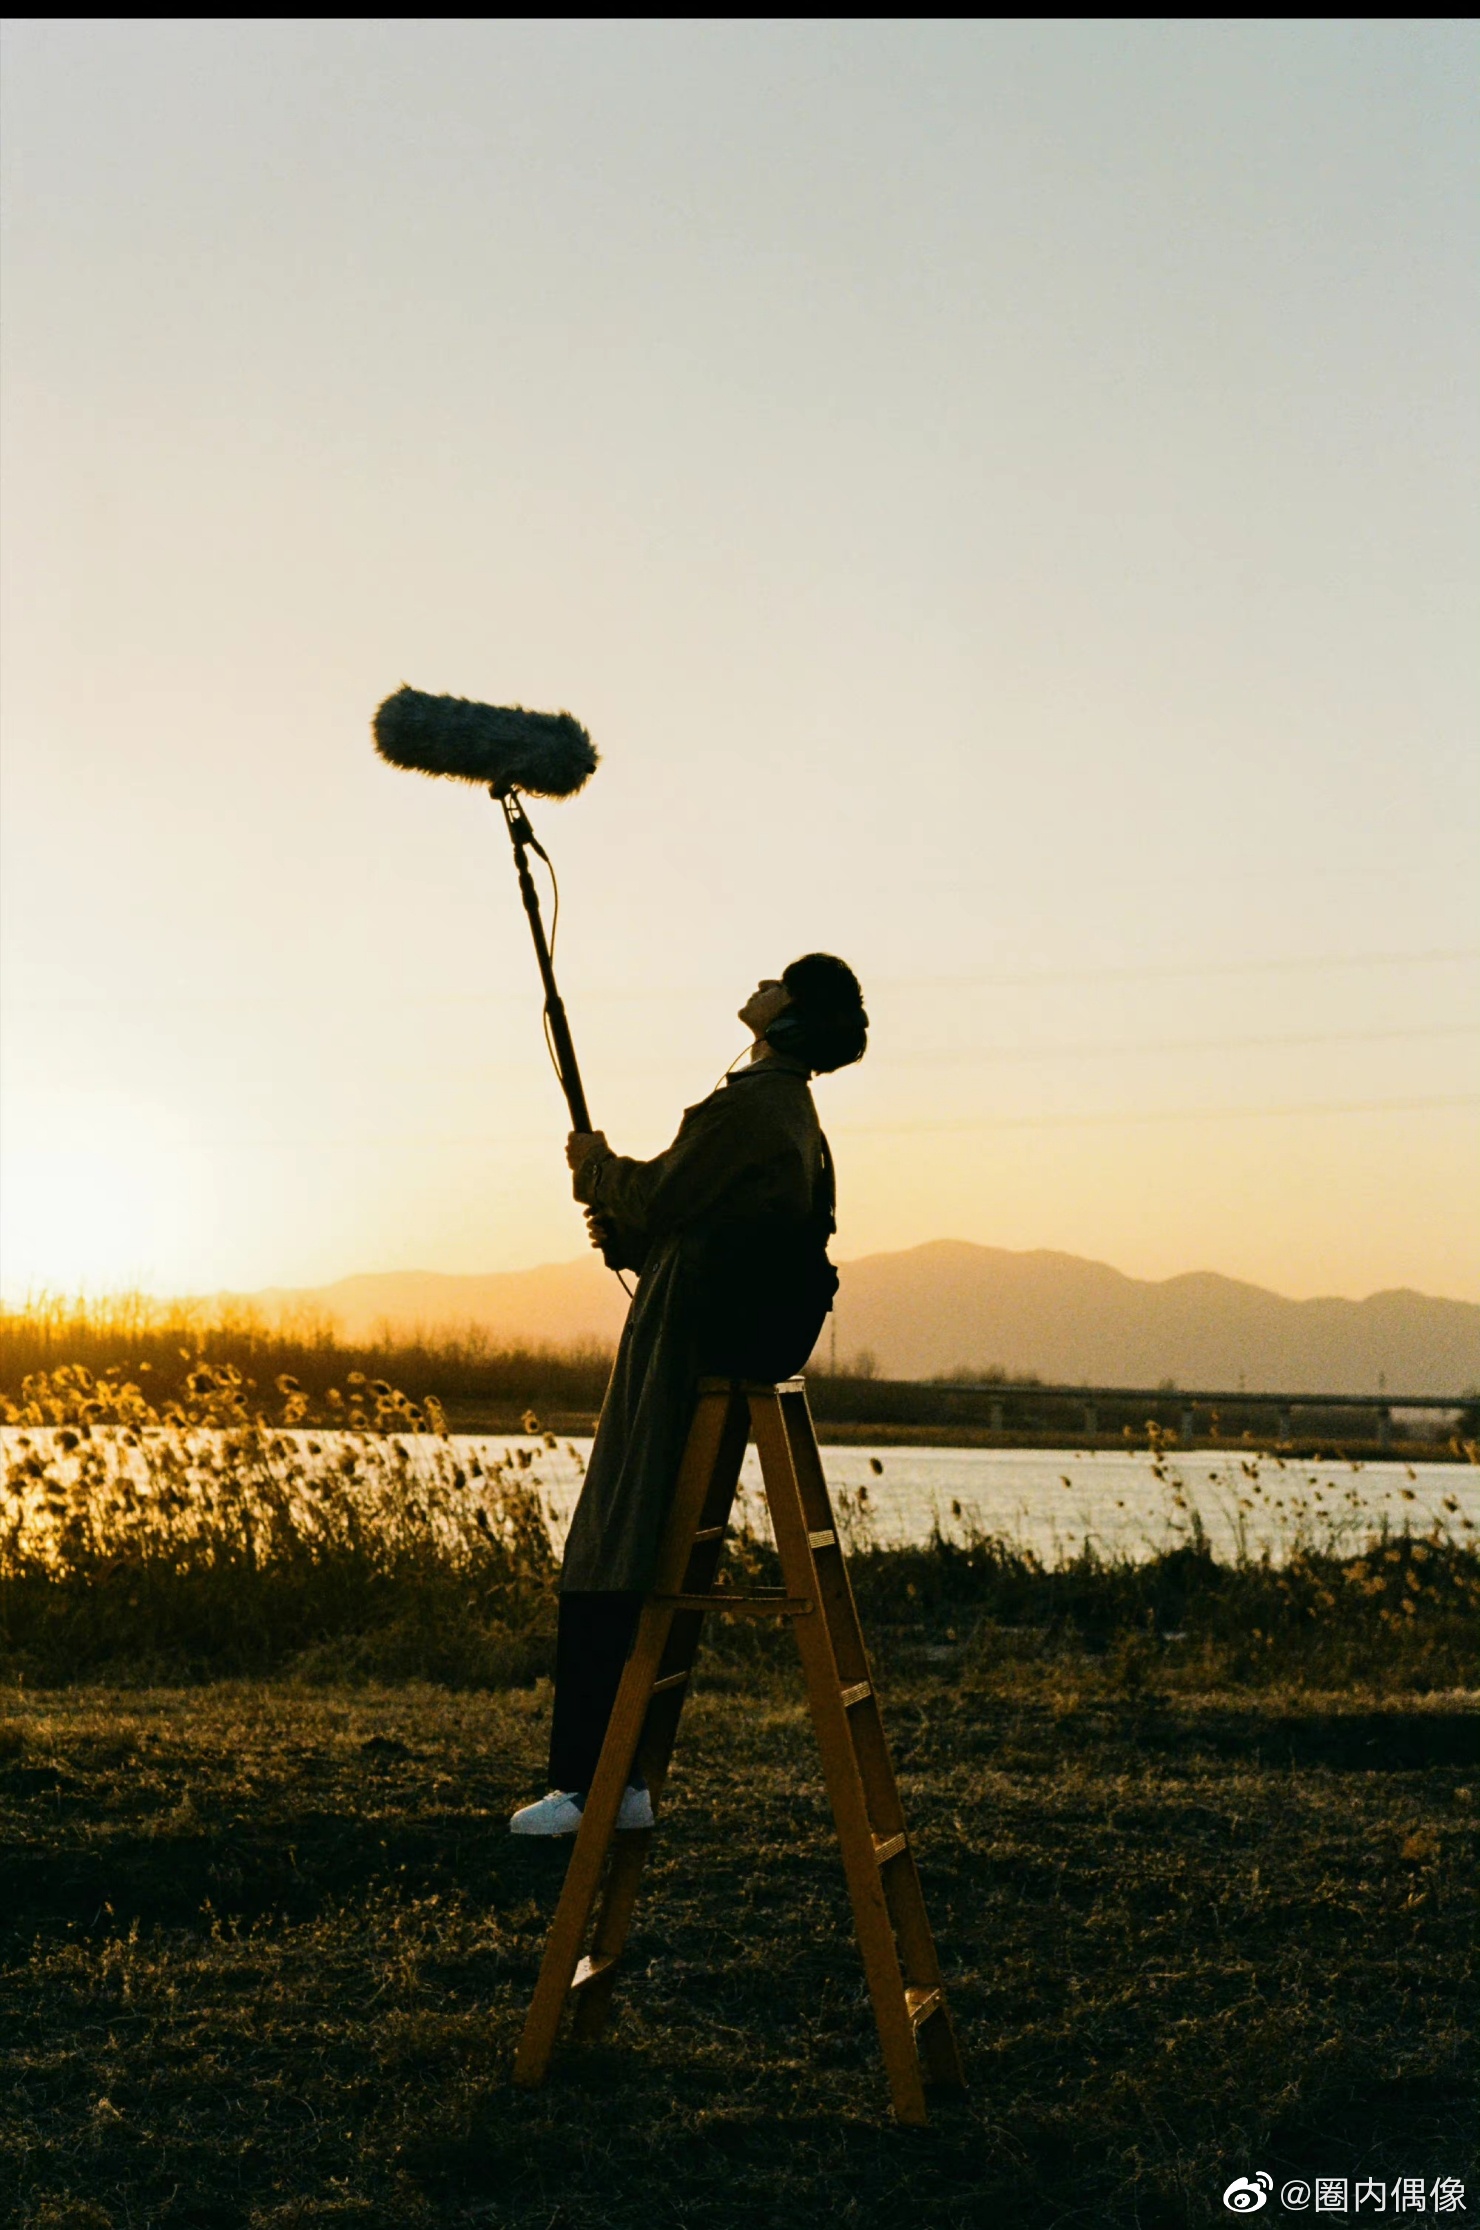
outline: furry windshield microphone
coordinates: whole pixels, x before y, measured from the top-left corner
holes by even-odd
[[[585,728],[568,713],[546,714],[515,707],[496,707],[449,695],[431,695],[404,685],[380,705],[372,722],[376,748],[381,758],[398,767],[485,785],[500,797],[516,789],[551,799],[577,793],[595,770],[599,757]]]
[[[499,803],[509,832],[520,889],[544,989],[547,1041],[576,1132],[590,1133],[593,1128],[528,857],[531,850],[551,865],[533,832],[520,793],[560,799],[580,790],[598,765],[598,755],[585,728],[568,713],[536,713],[517,707],[496,707],[449,695],[431,695],[404,685],[380,705],[372,721],[375,746],[382,759],[397,767],[486,786]],[[615,1255],[603,1244],[605,1258],[616,1267]]]

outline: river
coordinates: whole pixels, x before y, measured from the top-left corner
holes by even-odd
[[[1282,1561],[1299,1545],[1358,1547],[1377,1530],[1428,1532],[1436,1522],[1467,1542],[1480,1530],[1480,1469],[1466,1464],[1312,1461],[1200,1451],[1165,1460],[1161,1475],[1144,1452],[825,1446],[822,1459],[844,1534],[854,1544],[920,1544],[935,1530],[959,1541],[975,1531],[1004,1537],[1052,1563],[1080,1552],[1087,1542],[1101,1554],[1141,1559],[1189,1539],[1199,1521],[1216,1556],[1264,1553]],[[574,1439],[540,1454],[534,1463],[552,1535],[563,1541],[590,1441]],[[765,1530],[759,1468],[754,1448],[748,1450],[741,1485],[741,1510],[757,1530]],[[495,1436],[464,1436],[458,1445],[492,1458],[529,1442]]]

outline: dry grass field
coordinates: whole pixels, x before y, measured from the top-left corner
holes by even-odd
[[[743,1624],[714,1638],[684,1729],[612,2029],[599,2049],[565,2053],[543,2092],[514,2092],[510,2062],[567,1854],[509,1838],[509,1809],[542,1788],[554,1568],[533,1492],[543,1440],[477,1476],[390,1387],[349,1384],[318,1428],[290,1383],[264,1416],[230,1367],[198,1364],[165,1412],[121,1375],[34,1374],[15,1402],[0,1558],[0,1989],[8,2079],[0,2109],[0,2209],[23,2230],[288,2230],[302,2224],[553,2230],[843,2225],[1176,2225],[1226,2219],[1220,2194],[1234,2175],[1463,2178],[1474,2213],[1477,1817],[1480,1764],[1480,1563],[1466,1533],[1307,1545],[1288,1565],[1217,1564],[1198,1540],[1139,1566],[1081,1558],[1054,1570],[996,1541],[857,1551],[852,1564],[972,2082],[922,2133],[892,2126],[789,1636]],[[733,1552],[765,1576],[763,1543]]]
[[[964,1649],[886,1671],[891,1729],[973,2085],[922,2134],[892,2127],[803,1704],[784,1669],[719,1667],[688,1717],[612,2031],[599,2049],[566,2053],[544,2092],[513,2091],[510,2061],[566,1855],[508,1837],[507,1810],[541,1785],[546,1691],[223,1683],[186,1690],[77,1689],[12,1695],[3,1733],[4,2017],[11,2066],[0,2167],[25,2230],[324,2225],[692,2226],[1043,2223],[1158,2225],[1224,2219],[1220,2191],[1236,2173],[1467,2176],[1474,2199],[1477,1821],[1480,1721],[1476,1696],[1324,1695],[1303,1687],[1168,1693],[1066,1662],[1007,1662]]]

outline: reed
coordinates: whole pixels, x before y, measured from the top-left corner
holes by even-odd
[[[184,1353],[173,1396],[159,1403],[141,1378],[75,1361],[28,1375],[0,1407],[8,1431],[0,1532],[0,1666],[32,1682],[187,1680],[293,1672],[298,1678],[420,1678],[484,1689],[529,1681],[549,1668],[558,1570],[542,1503],[540,1460],[559,1444],[531,1410],[506,1454],[484,1456],[450,1438],[443,1410],[354,1369],[316,1400],[292,1373],[280,1373],[267,1396],[232,1363]],[[1224,1562],[1213,1557],[1182,1474],[1158,1460],[1168,1501],[1169,1547],[1147,1561],[1105,1556],[1090,1546],[1055,1564],[980,1530],[900,1549],[876,1540],[866,1490],[837,1497],[865,1622],[885,1663],[942,1662],[969,1678],[990,1665],[1015,1666],[1023,1683],[1074,1676],[1119,1687],[1263,1686],[1277,1680],[1429,1691],[1480,1681],[1480,1561],[1469,1537],[1438,1522],[1427,1531],[1351,1535],[1351,1518],[1312,1516],[1282,1563],[1246,1553]],[[753,1624],[717,1622],[705,1652],[715,1679],[790,1660],[790,1637]],[[767,1540],[742,1528],[729,1554],[744,1578],[778,1578]],[[1255,1464],[1245,1464],[1250,1506],[1262,1487]]]
[[[420,1676],[487,1685],[528,1678],[544,1664],[553,1628],[555,1565],[539,1497],[536,1452],[554,1442],[530,1421],[529,1439],[500,1461],[458,1455],[436,1402],[421,1404],[355,1371],[318,1406],[290,1374],[281,1374],[267,1404],[233,1364],[196,1359],[161,1408],[117,1368],[97,1377],[82,1363],[29,1375],[0,1411],[10,1428],[0,1535],[0,1651],[13,1672],[48,1681],[84,1678],[106,1668],[132,1679],[216,1677],[294,1668],[321,1676]]]
[[[353,1371],[412,1389],[418,1401],[434,1394],[447,1408],[469,1403],[517,1412],[530,1404],[587,1421],[599,1411],[610,1370],[611,1350],[592,1342],[557,1347],[533,1343],[499,1344],[475,1324],[459,1332],[398,1333],[387,1327],[372,1340],[347,1341],[328,1318],[305,1313],[270,1316],[243,1303],[159,1301],[135,1293],[90,1300],[41,1295],[18,1307],[0,1307],[0,1388],[14,1401],[25,1378],[80,1364],[98,1378],[115,1370],[140,1383],[155,1407],[179,1399],[190,1373],[204,1357],[237,1371],[249,1396],[291,1375],[313,1399],[345,1386]]]

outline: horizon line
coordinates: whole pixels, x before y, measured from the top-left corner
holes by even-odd
[[[537,1276],[547,1272],[600,1267],[592,1255],[584,1253],[510,1268],[466,1271],[420,1267],[349,1271],[310,1283],[247,1286],[221,1285],[205,1291],[161,1292],[139,1284],[77,1289],[30,1285],[21,1299],[0,1283],[0,1310],[18,1315],[48,1305],[78,1308],[138,1300],[158,1307],[195,1307],[224,1302],[252,1303],[266,1296],[305,1297],[326,1293],[339,1286],[375,1280],[430,1279],[464,1283]],[[1298,1307],[1321,1301],[1340,1301],[1352,1306],[1399,1294],[1466,1308],[1480,1308],[1480,1297],[1432,1292],[1412,1284],[1381,1285],[1359,1295],[1325,1291],[1296,1296],[1254,1279],[1201,1265],[1152,1278],[1125,1271],[1100,1256],[1082,1255],[1061,1247],[1008,1248],[991,1242],[941,1235],[901,1246],[874,1248],[862,1254],[838,1258],[838,1269],[942,1247],[1017,1257],[1043,1256],[1105,1271],[1132,1284],[1162,1286],[1193,1278],[1207,1278],[1259,1292]]]

